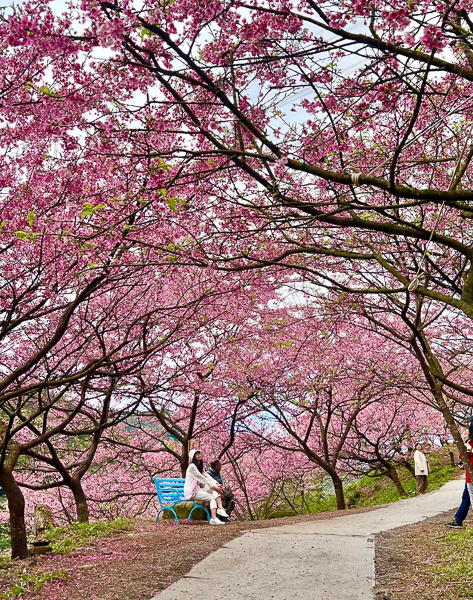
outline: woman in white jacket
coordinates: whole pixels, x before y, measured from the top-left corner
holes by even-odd
[[[209,523],[212,525],[224,525],[225,523],[217,518],[217,514],[227,519],[228,515],[222,506],[221,496],[224,492],[223,487],[219,484],[203,470],[203,463],[201,451],[193,449],[189,454],[189,465],[187,469],[184,487],[185,499],[210,503],[211,517]]]
[[[415,447],[414,458],[415,474],[417,483],[416,488],[417,494],[422,494],[426,492],[428,487],[428,463],[427,459],[425,455],[422,451],[423,447],[421,443],[417,443]]]

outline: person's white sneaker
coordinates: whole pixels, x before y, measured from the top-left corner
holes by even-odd
[[[229,516],[223,508],[221,509],[217,509],[217,514],[225,518],[229,518]]]
[[[225,523],[216,518],[211,518],[209,522],[210,525],[224,525]]]

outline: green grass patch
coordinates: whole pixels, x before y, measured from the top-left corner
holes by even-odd
[[[133,519],[119,518],[109,522],[79,523],[75,523],[67,527],[51,528],[47,535],[50,542],[54,553],[66,553],[78,547],[86,546],[92,540],[106,537],[110,537],[124,531],[129,531],[134,529]]]
[[[465,530],[455,531],[445,537],[442,541],[441,550],[438,550],[435,557],[436,566],[434,570],[435,581],[438,587],[444,590],[442,598],[456,599],[465,598],[473,598],[473,564],[471,560],[471,551],[473,543],[473,532],[470,528]]]
[[[388,477],[375,478],[367,476],[358,482],[348,485],[345,489],[347,504],[357,507],[365,507],[393,503],[402,498],[393,482]],[[440,467],[435,471],[433,466],[432,471],[429,475],[429,486],[428,491],[433,491],[439,488],[459,473],[458,468],[448,465]],[[416,489],[416,480],[406,471],[403,475],[400,468],[399,472],[402,484],[406,492],[406,497],[414,496]]]
[[[11,548],[10,533],[10,528],[9,523],[0,523],[0,553],[7,550]]]
[[[15,599],[27,593],[37,592],[41,591],[46,584],[57,580],[67,581],[69,577],[66,571],[59,570],[54,572],[38,573],[30,575],[26,573],[24,573],[15,581],[10,589],[0,594],[0,598],[5,599]]]
[[[346,505],[351,508],[360,508],[381,505],[396,502],[402,498],[395,485],[387,476],[377,477],[368,475],[353,483],[345,483],[344,488]],[[282,503],[278,508],[279,511],[293,509],[299,514],[328,512],[336,510],[336,498],[327,485],[328,477],[314,482],[314,487],[310,493],[306,493],[304,497],[295,495],[290,505]],[[450,456],[444,449],[429,453],[430,470],[428,491],[435,491],[451,479],[460,475],[458,468],[451,465]],[[405,491],[405,497],[411,497],[415,495],[416,489],[416,479],[405,467],[399,466],[397,470],[399,478]]]

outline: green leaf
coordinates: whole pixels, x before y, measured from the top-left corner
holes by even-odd
[[[29,226],[31,227],[36,218],[34,210],[30,212],[29,211],[27,218]]]
[[[176,198],[166,198],[166,202],[167,202],[169,206],[172,211],[176,212]]]
[[[157,157],[158,165],[154,165],[151,169],[151,170],[156,169],[163,169],[167,171],[169,171],[169,168],[172,166],[169,164],[165,164],[163,160],[159,157]]]
[[[16,237],[21,240],[24,241],[32,241],[34,242],[36,237],[40,235],[40,233],[33,233],[29,232],[17,231],[16,233]]]
[[[82,211],[81,210],[81,215],[83,218],[87,216],[92,215],[99,210],[106,208],[105,204],[93,205],[92,203],[86,202]]]
[[[81,216],[84,217],[85,217],[94,213],[95,206],[92,204],[88,202],[86,202],[85,204],[84,202],[84,207],[82,211],[81,212]]]
[[[60,98],[61,96],[61,94],[55,92],[48,87],[46,86],[41,86],[38,91],[48,96],[53,97]]]
[[[153,35],[151,31],[149,29],[145,28],[144,27],[141,31],[141,38],[143,39],[146,37],[150,37]]]

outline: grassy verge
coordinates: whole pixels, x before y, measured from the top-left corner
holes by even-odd
[[[392,481],[386,476],[378,477],[367,475],[357,482],[345,484],[344,488],[346,504],[350,508],[361,508],[392,503],[401,499],[401,495]],[[438,452],[432,453],[429,457],[431,471],[429,475],[429,491],[434,491],[453,478],[459,476],[460,472],[457,467],[451,465],[449,455],[441,448]],[[282,505],[278,513],[295,506],[297,511],[301,513],[313,513],[328,512],[336,509],[336,500],[333,494],[319,490],[312,492],[311,496],[306,496],[303,503],[295,501],[291,507]],[[416,490],[416,480],[408,470],[400,466],[397,471],[407,497],[414,495]]]
[[[347,501],[350,506],[363,507],[392,503],[402,498],[393,482],[389,478],[384,477],[377,479],[367,476],[362,479],[361,481],[346,487],[346,493]],[[451,479],[459,474],[458,468],[447,465],[448,466],[441,466],[429,474],[429,491],[433,491],[439,488]],[[416,479],[408,475],[400,473],[403,486],[407,496],[414,495],[416,488]]]
[[[106,537],[110,537],[120,532],[133,530],[134,524],[133,519],[119,518],[109,522],[81,523],[75,523],[67,527],[52,528],[48,533],[48,537],[50,541],[54,553],[66,553],[76,548],[85,546],[92,540]]]
[[[46,584],[57,580],[67,581],[69,577],[66,571],[60,570],[54,572],[38,573],[31,575],[24,573],[14,582],[10,589],[7,590],[0,594],[0,598],[9,600],[21,597],[29,593],[40,592]]]
[[[64,554],[88,546],[92,541],[102,538],[109,538],[124,531],[133,530],[135,522],[131,519],[119,518],[110,522],[76,523],[66,527],[50,528],[48,535],[54,554]],[[45,585],[55,581],[67,581],[69,577],[67,571],[63,569],[51,572],[43,572],[27,573],[27,566],[5,557],[0,560],[0,580],[3,573],[8,573],[8,589],[0,591],[0,599],[12,599],[22,597],[31,593],[39,593]]]
[[[0,554],[5,551],[11,548],[10,535],[10,528],[8,523],[0,523]]]
[[[473,529],[453,530],[445,528],[445,523],[452,520],[454,511],[449,515],[443,514],[416,524],[395,529],[376,536],[376,564],[378,597],[386,598],[390,600],[452,600],[473,599],[473,565],[471,559],[471,549],[473,545]]]
[[[438,546],[434,556],[436,565],[433,570],[434,581],[437,587],[443,590],[443,597],[448,599],[473,598],[473,565],[471,561],[471,555],[473,540],[473,534],[471,529],[455,531],[443,538],[442,543]]]

